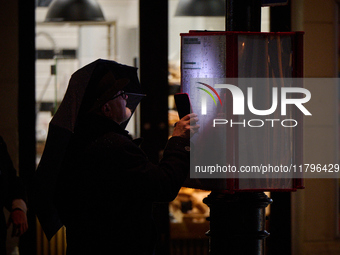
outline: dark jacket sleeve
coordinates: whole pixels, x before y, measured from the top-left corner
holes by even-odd
[[[189,140],[178,137],[172,137],[169,140],[163,154],[163,158],[158,165],[151,163],[141,149],[132,142],[130,140],[125,142],[114,152],[106,150],[107,153],[112,153],[110,157],[114,159],[112,162],[112,170],[108,177],[108,182],[114,179],[120,178],[124,185],[123,184],[125,194],[127,194],[132,198],[161,202],[167,202],[173,200],[177,195],[179,190],[187,177],[189,172],[190,152],[190,144]]]
[[[147,195],[154,201],[162,202],[163,201],[171,201],[176,198],[177,195],[186,178],[188,177],[190,165],[190,144],[188,140],[178,137],[172,137],[168,142],[163,154],[163,158],[158,166],[156,166],[149,162],[148,161],[145,168],[146,172],[146,180],[150,182],[150,186],[146,186],[146,192],[150,194]]]
[[[8,153],[6,144],[0,135],[0,171],[1,201],[2,206],[4,206],[9,210],[11,210],[12,201],[15,199],[21,199],[25,200],[25,192],[23,184],[20,179],[16,174],[16,171],[14,167],[11,159]]]

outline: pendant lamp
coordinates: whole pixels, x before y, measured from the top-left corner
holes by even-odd
[[[105,20],[101,9],[98,3],[94,0],[53,0],[50,5],[44,22],[65,22],[86,21],[103,21]]]
[[[225,11],[225,0],[179,0],[179,1],[175,14],[175,16],[225,16],[226,12]]]

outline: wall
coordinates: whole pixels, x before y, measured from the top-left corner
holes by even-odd
[[[0,11],[0,32],[2,36],[2,40],[0,40],[0,46],[2,50],[0,52],[0,134],[4,139],[7,144],[8,150],[17,170],[19,157],[18,150],[19,143],[18,142],[19,138],[18,133],[18,104],[17,100],[18,96],[18,51],[18,1],[6,1]],[[18,239],[8,239],[8,249],[12,249]]]
[[[18,150],[19,143],[18,142],[19,138],[18,133],[18,105],[17,101],[18,93],[18,20],[18,1],[13,1],[6,1],[0,11],[0,32],[2,36],[2,40],[0,40],[0,48],[2,49],[0,52],[0,134],[4,139],[7,144],[8,150],[17,170],[19,157]],[[18,239],[12,239],[8,238],[8,249],[13,249]],[[7,216],[8,216],[7,211],[5,211]]]
[[[7,144],[9,152],[14,162],[16,167],[18,167],[18,152],[17,154],[18,146],[18,105],[16,100],[18,96],[18,18],[17,14],[18,5],[17,1],[6,1],[5,5],[0,12],[0,31],[2,36],[2,40],[0,40],[0,45],[1,49],[7,49],[0,51],[0,85],[1,83],[0,92],[0,132]]]
[[[338,232],[338,219],[337,215],[338,209],[338,191],[337,180],[331,179],[305,179],[305,189],[292,194],[292,237],[294,255],[312,255],[340,254],[340,242]],[[306,78],[312,78],[337,77],[337,52],[336,44],[337,40],[336,33],[337,24],[336,3],[332,0],[292,0],[292,31],[305,31],[304,56],[304,74]],[[323,117],[317,122],[312,121],[306,117],[304,124],[304,163],[338,163],[337,150],[338,133],[337,128],[337,87],[325,87],[320,84],[320,86],[309,87],[313,98],[311,106],[315,115],[319,114]]]
[[[117,21],[117,50],[118,54],[115,60],[121,63],[129,65],[134,65],[133,58],[138,56],[139,48],[138,50],[138,45],[139,9],[139,0],[98,0],[98,2],[102,8],[102,10],[107,21]]]

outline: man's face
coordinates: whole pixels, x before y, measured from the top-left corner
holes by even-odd
[[[123,91],[119,91],[115,96],[119,95],[120,93],[121,95],[109,101],[104,105],[102,110],[105,116],[118,123],[119,124],[129,119],[131,115],[131,111],[130,109],[126,107],[127,101],[128,96],[124,94],[121,94],[122,92]]]

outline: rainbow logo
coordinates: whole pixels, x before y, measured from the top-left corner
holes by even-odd
[[[198,83],[204,86],[205,86],[211,90],[217,97],[222,107],[222,102],[220,97],[215,89],[211,86],[207,84],[200,82],[196,82]],[[198,89],[202,90],[208,94],[213,100],[216,106],[217,106],[217,103],[212,93],[206,89],[205,88],[197,87]]]

